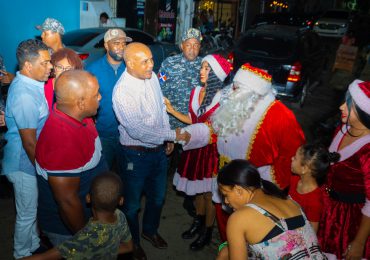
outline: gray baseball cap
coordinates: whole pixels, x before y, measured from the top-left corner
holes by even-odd
[[[43,31],[51,30],[51,31],[59,33],[61,35],[63,35],[65,31],[64,27],[63,27],[62,23],[57,20],[53,18],[46,18],[42,25],[40,25],[36,26],[37,29]]]
[[[112,29],[110,29],[105,33],[104,38],[104,42],[108,42],[108,41],[120,38],[124,38],[126,42],[132,42],[132,38],[131,37],[127,37],[125,32],[123,30],[116,28]]]

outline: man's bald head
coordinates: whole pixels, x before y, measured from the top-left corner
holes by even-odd
[[[138,42],[134,42],[127,45],[127,46],[124,53],[124,58],[125,62],[126,62],[132,59],[136,59],[134,58],[141,52],[151,52],[149,48],[144,44]]]
[[[69,101],[77,99],[84,96],[86,91],[90,88],[92,88],[96,79],[93,75],[86,71],[78,70],[69,70],[62,73],[60,77],[56,80],[54,89],[58,103],[68,103]]]
[[[89,104],[90,100],[96,93],[100,96],[98,92],[99,86],[97,80],[93,75],[86,71],[78,70],[70,70],[62,73],[58,78],[55,83],[55,87],[54,88],[56,96],[58,109],[68,114],[72,111],[83,113],[77,117],[85,116],[85,110],[89,110],[91,113],[91,110],[96,109],[93,105]],[[92,116],[91,114],[86,116]],[[69,113],[66,112],[68,109]]]
[[[133,76],[139,79],[145,80],[146,79],[150,79],[152,75],[152,71],[154,66],[153,58],[150,48],[145,45],[141,43],[135,42],[128,45],[125,50],[124,54],[124,58],[127,68],[128,73]]]

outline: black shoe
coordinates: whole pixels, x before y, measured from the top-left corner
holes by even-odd
[[[166,249],[168,246],[167,242],[161,237],[158,233],[154,235],[149,235],[142,233],[142,238],[143,238],[149,241],[155,247],[159,249]]]
[[[190,239],[194,238],[197,233],[198,235],[200,231],[201,231],[205,221],[205,216],[203,215],[197,215],[194,219],[192,224],[189,229],[182,233],[182,235],[181,235],[183,239]]]
[[[213,227],[206,227],[208,228],[203,228],[197,239],[193,242],[191,243],[190,248],[191,250],[196,251],[203,249],[205,245],[209,245],[210,242],[212,237],[212,233]]]

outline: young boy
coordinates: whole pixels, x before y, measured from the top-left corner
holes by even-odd
[[[111,172],[107,172],[96,177],[93,181],[91,186],[90,193],[86,197],[87,202],[91,203],[93,216],[84,228],[78,232],[70,239],[43,253],[24,258],[30,260],[64,259],[116,259],[118,254],[125,253],[132,251],[133,245],[129,228],[125,216],[120,210],[116,209],[116,205],[123,205],[123,198],[121,195],[122,183],[119,177],[115,174]]]

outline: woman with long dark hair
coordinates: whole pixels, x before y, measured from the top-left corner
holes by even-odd
[[[217,178],[219,189],[223,196],[225,203],[235,210],[229,218],[227,225],[227,247],[223,243],[219,254],[218,259],[247,259],[250,254],[254,255],[258,259],[326,259],[318,245],[317,239],[312,227],[298,204],[287,197],[285,193],[272,183],[261,178],[259,173],[256,168],[247,161],[239,159],[232,161],[220,170]]]
[[[202,148],[187,151],[182,153],[180,162],[176,173],[173,182],[177,190],[185,193],[189,196],[195,196],[195,206],[197,215],[194,219],[192,225],[182,234],[182,238],[187,239],[191,239],[198,235],[194,242],[190,246],[190,250],[200,250],[211,241],[213,225],[215,218],[215,209],[212,200],[212,184],[215,180],[218,169],[217,137],[211,135],[211,139],[208,145]],[[214,54],[203,57],[200,73],[200,80],[203,85],[193,89],[190,96],[189,107],[189,115],[182,114],[174,109],[168,100],[166,100],[167,111],[181,121],[188,124],[201,123],[210,123],[210,117],[219,108],[219,103],[214,101],[215,95],[220,95],[221,91],[224,87],[231,69],[231,65],[226,59],[219,55]]]
[[[321,245],[324,252],[334,254],[338,258],[355,259],[359,259],[363,258],[370,259],[370,241],[369,237],[370,231],[370,82],[364,82],[360,80],[355,80],[349,87],[346,97],[346,101],[340,108],[342,115],[341,119],[343,124],[336,134],[329,148],[330,152],[337,152],[341,155],[339,162],[332,164],[329,170],[326,183],[324,187],[326,192],[323,201],[323,214],[319,224],[318,237]]]

